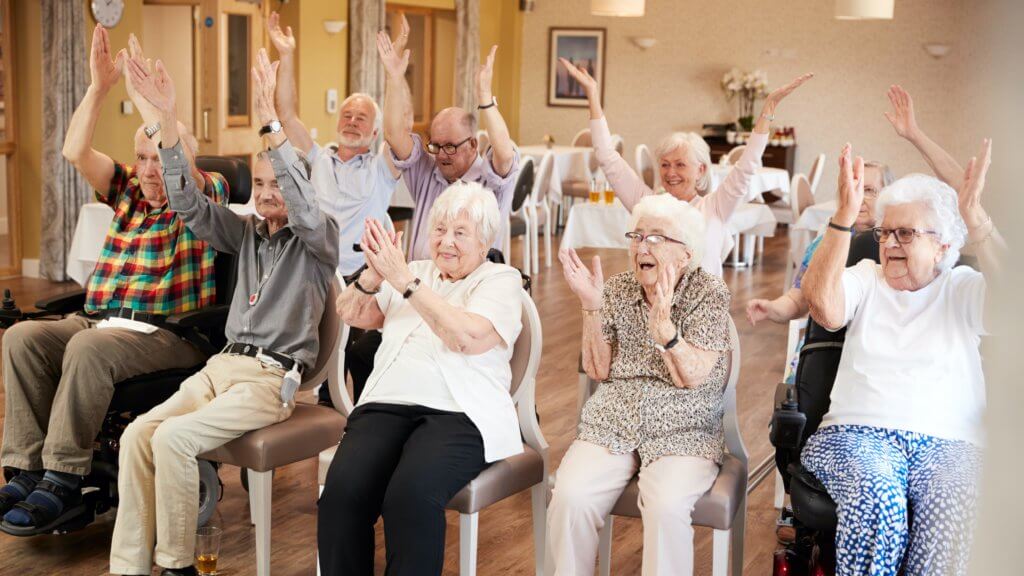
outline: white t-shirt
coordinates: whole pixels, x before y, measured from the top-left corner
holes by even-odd
[[[870,260],[863,260],[843,273],[842,280],[846,303],[845,324],[848,328],[828,412],[821,425],[861,425],[911,431],[947,439],[982,444],[982,416],[985,406],[985,383],[979,347],[984,330],[982,323],[985,287],[984,275],[968,267],[960,266],[943,272],[928,285],[917,291],[896,291],[887,284],[880,265]]]
[[[392,363],[381,375],[376,385],[361,397],[361,403],[384,403],[406,405],[417,405],[439,410],[454,412],[462,412],[449,390],[434,353],[435,347],[432,340],[437,338],[427,323],[421,322],[419,326],[409,335],[401,349],[401,361]]]
[[[423,380],[431,376],[410,370],[430,360],[434,362],[454,403],[454,411],[464,412],[477,428],[483,440],[486,462],[493,462],[523,452],[517,416],[510,392],[512,374],[510,364],[514,345],[522,328],[522,281],[518,270],[506,265],[485,262],[465,278],[454,282],[442,280],[439,271],[432,261],[422,260],[408,264],[412,273],[448,303],[489,320],[502,340],[501,344],[482,354],[470,355],[451,351],[429,327],[417,333],[426,323],[410,302],[402,297],[403,286],[399,291],[384,281],[376,297],[378,305],[385,317],[381,343],[374,360],[374,369],[368,380],[358,405],[376,401],[378,385],[383,387],[391,402],[415,404],[427,394],[437,400],[436,382],[426,384],[430,392],[418,390]],[[414,355],[424,354],[404,367],[411,337]]]

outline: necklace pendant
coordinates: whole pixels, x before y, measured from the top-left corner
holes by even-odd
[[[250,306],[254,306],[257,302],[259,297],[259,292],[253,292],[249,297],[249,304]]]

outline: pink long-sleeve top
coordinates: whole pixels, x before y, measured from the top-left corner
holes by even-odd
[[[727,230],[726,224],[734,211],[747,194],[750,179],[762,165],[761,158],[768,142],[768,134],[753,133],[747,142],[745,151],[719,187],[705,196],[696,198],[690,203],[703,214],[706,222],[706,232],[702,268],[713,275],[722,277],[722,261],[733,245],[732,237]],[[614,149],[606,118],[602,118],[590,121],[592,141],[598,163],[619,199],[629,211],[645,196],[655,193]]]

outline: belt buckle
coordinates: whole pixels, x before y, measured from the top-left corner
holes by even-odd
[[[262,363],[268,365],[276,367],[284,370],[284,367],[282,363],[276,359],[261,352],[256,355],[256,359]]]

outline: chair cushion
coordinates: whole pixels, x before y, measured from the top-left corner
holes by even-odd
[[[590,188],[590,182],[583,180],[571,180],[562,180],[562,192],[563,196],[567,196],[583,198],[589,198]]]
[[[835,531],[837,524],[836,504],[829,495],[823,485],[808,471],[801,465],[797,463],[791,463],[788,468],[791,477],[790,484],[790,493],[793,512],[795,517],[800,523],[813,530],[828,532]]]
[[[250,432],[216,449],[199,456],[201,458],[263,472],[315,456],[323,450],[338,443],[346,423],[346,418],[332,408],[306,404],[298,404],[290,418],[282,422]]]
[[[484,508],[544,481],[544,464],[541,455],[532,448],[524,444],[524,452],[493,463],[455,495],[447,505],[447,509],[457,511],[463,514],[470,514],[478,512]]]
[[[727,454],[724,458],[719,474],[710,489],[696,502],[692,515],[692,524],[720,530],[730,529],[747,485],[747,467],[735,456]],[[637,479],[633,478],[626,487],[613,508],[611,514],[630,517],[641,517],[638,505],[639,489]]]

